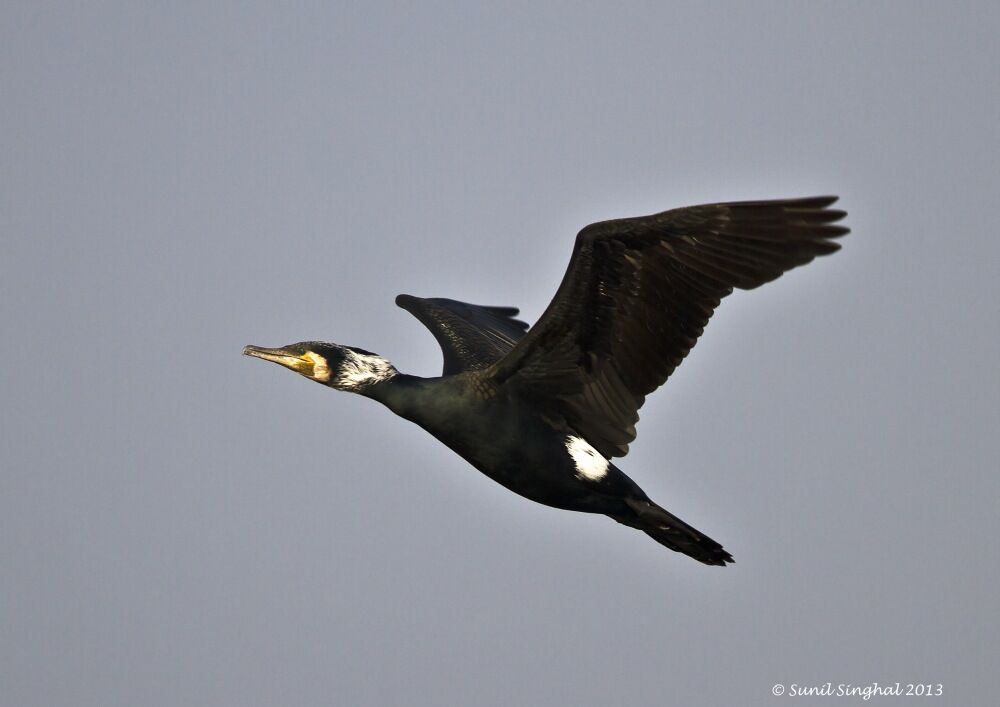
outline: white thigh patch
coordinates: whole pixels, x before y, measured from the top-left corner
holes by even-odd
[[[603,456],[584,439],[573,436],[567,436],[564,441],[568,452],[572,458],[576,467],[578,477],[593,481],[598,481],[606,476],[609,463]]]

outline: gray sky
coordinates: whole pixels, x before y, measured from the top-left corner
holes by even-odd
[[[999,609],[997,595],[1000,242],[996,233],[1000,12],[996,3],[522,4],[212,4],[5,4],[0,12],[0,594],[0,704],[14,706],[776,704],[772,684],[942,682],[946,704],[994,704]],[[435,376],[441,361],[434,339],[392,301],[398,292],[518,306],[533,321],[555,291],[577,230],[589,222],[708,201],[797,196],[839,192],[853,231],[842,252],[724,304],[689,359],[645,407],[636,445],[621,465],[655,500],[724,544],[738,562],[727,570],[705,567],[611,521],[536,506],[493,483],[423,432],[374,405],[240,356],[241,346],[321,338],[380,352],[408,372]]]

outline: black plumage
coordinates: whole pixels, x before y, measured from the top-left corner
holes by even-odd
[[[692,348],[721,299],[737,288],[752,289],[839,247],[833,240],[849,231],[837,223],[846,213],[830,208],[836,197],[814,197],[801,199],[725,203],[682,208],[644,217],[607,221],[587,226],[578,235],[568,269],[551,303],[533,328],[516,319],[516,308],[473,305],[448,299],[400,295],[395,302],[418,318],[438,340],[444,356],[443,376],[427,380],[397,373],[386,360],[358,349],[308,341],[279,349],[246,348],[248,354],[273,360],[329,386],[360,393],[382,402],[399,415],[418,423],[493,479],[522,495],[550,506],[605,514],[622,523],[642,530],[662,544],[712,565],[733,561],[721,546],[652,502],[610,459],[627,453],[645,396],[662,385]]]
[[[401,294],[395,300],[397,305],[411,313],[431,331],[442,349],[444,363],[442,375],[451,375],[468,371],[485,369],[505,356],[529,329],[528,324],[514,318],[519,312],[518,308],[475,305],[445,298],[422,298]]]

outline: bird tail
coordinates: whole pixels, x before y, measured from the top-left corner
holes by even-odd
[[[625,502],[636,514],[628,519],[614,518],[618,521],[641,530],[659,543],[673,550],[687,555],[705,564],[721,566],[734,562],[733,557],[718,543],[648,499],[630,499]]]

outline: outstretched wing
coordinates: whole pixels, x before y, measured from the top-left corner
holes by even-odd
[[[513,350],[485,373],[497,384],[514,385],[553,415],[561,416],[571,428],[607,457],[626,455],[645,396],[662,385],[694,345],[719,302],[735,288],[752,289],[817,256],[834,252],[840,247],[830,239],[846,234],[848,229],[835,224],[847,214],[828,208],[837,197],[813,197],[788,200],[722,203],[677,209],[650,216],[600,222],[586,227],[578,234],[569,266],[558,291],[541,318]]]
[[[422,298],[401,294],[395,300],[396,304],[411,313],[427,327],[436,338],[442,350],[444,361],[443,375],[450,375],[472,370],[485,369],[505,356],[524,335],[528,329],[528,324],[515,318],[519,312],[518,308],[475,305],[444,298]]]

